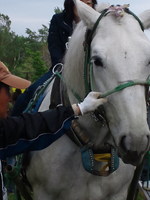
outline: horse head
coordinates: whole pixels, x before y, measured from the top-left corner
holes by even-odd
[[[92,34],[90,44],[90,63],[92,63],[92,90],[99,91],[103,93],[112,89],[119,85],[132,81],[146,81],[150,73],[150,42],[141,28],[150,28],[150,11],[147,11],[141,14],[139,18],[126,11],[130,11],[125,4],[124,6],[115,6],[107,7],[103,16],[100,20]],[[145,95],[146,87],[140,84],[135,85],[124,89],[107,97],[108,101],[104,106],[108,125],[107,130],[109,129],[111,133],[112,141],[120,156],[125,163],[129,163],[135,165],[139,162],[145,153],[149,149],[150,139],[150,133],[147,121],[147,111]],[[72,36],[67,53],[65,58],[64,77],[68,90],[69,98],[71,102],[77,101],[70,89],[71,88],[83,98],[86,95],[84,79],[84,53],[85,36],[88,30],[92,30],[101,13],[91,8],[79,0],[76,0],[76,4],[81,21],[77,26]],[[89,115],[85,117],[81,117],[80,121],[85,127],[87,126],[87,132],[91,132],[91,136],[96,143],[103,141],[96,138],[98,137],[106,138],[102,134],[100,128],[95,130],[95,126],[99,127]],[[98,9],[98,11],[102,9],[101,5]]]

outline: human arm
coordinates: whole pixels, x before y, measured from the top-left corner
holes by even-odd
[[[79,105],[74,104],[70,107],[58,106],[57,108],[43,112],[39,112],[34,114],[29,114],[27,113],[23,114],[19,117],[10,117],[6,119],[1,119],[0,122],[0,159],[18,154],[22,153],[25,151],[41,150],[41,149],[45,148],[64,134],[70,128],[72,120],[76,118],[74,117],[82,114],[82,115],[95,110],[99,106],[106,102],[106,99],[98,99],[100,93],[91,92],[84,100],[83,102],[78,104]]]
[[[45,148],[65,133],[69,128],[71,124],[71,120],[74,119],[74,113],[71,107],[58,106],[56,109],[48,110],[44,112],[40,112],[33,114],[25,113],[21,115],[18,117],[9,117],[5,119],[1,119],[0,122],[0,159],[7,157],[8,157],[22,153],[25,151],[41,150],[41,149]]]

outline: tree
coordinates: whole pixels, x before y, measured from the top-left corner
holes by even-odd
[[[57,14],[63,11],[63,9],[61,9],[58,7],[57,6],[54,10],[55,13]]]
[[[7,29],[9,32],[10,28],[11,22],[8,16],[3,14],[0,14],[0,30],[3,29]]]
[[[6,16],[2,14],[0,14],[0,51],[1,61],[2,61],[8,66],[10,71],[17,75],[25,78],[29,78],[32,81],[34,81],[47,71],[50,64],[50,57],[47,49],[47,44],[48,28],[44,25],[42,25],[42,28],[38,30],[38,33],[34,32],[28,28],[26,29],[27,37],[21,36],[16,35],[15,33],[10,31],[11,26],[11,22],[8,16]]]
[[[48,31],[48,27],[44,25],[42,25],[42,28],[38,30],[39,34],[39,40],[44,43],[47,43]]]

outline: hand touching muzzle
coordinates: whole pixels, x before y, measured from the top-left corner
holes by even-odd
[[[79,103],[78,105],[80,109],[82,115],[83,115],[96,110],[99,106],[107,102],[107,99],[105,98],[100,98],[100,93],[98,92],[90,92],[86,97],[83,102]]]

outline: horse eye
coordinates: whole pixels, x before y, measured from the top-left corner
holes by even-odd
[[[101,58],[99,57],[93,57],[93,59],[92,59],[94,64],[97,66],[99,66],[103,67],[103,62]]]

